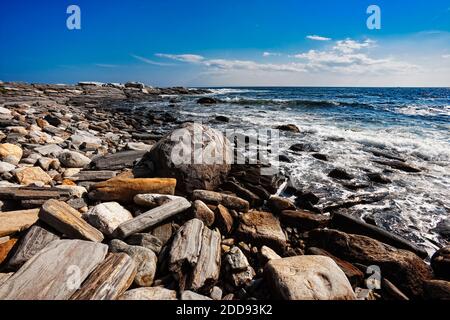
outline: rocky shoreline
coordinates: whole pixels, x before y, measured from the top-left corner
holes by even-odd
[[[167,134],[180,127],[190,131],[199,130],[208,138],[202,149],[228,150],[230,143],[221,133],[206,126],[179,121],[169,112],[131,109],[136,102],[169,100],[176,105],[176,95],[207,95],[209,90],[178,88],[151,88],[140,83],[104,84],[86,82],[75,85],[35,85],[20,83],[0,83],[0,299],[127,300],[263,300],[267,299],[364,300],[450,299],[450,246],[443,247],[430,257],[423,249],[396,235],[337,210],[341,208],[367,202],[384,195],[370,194],[331,203],[320,201],[315,194],[289,186],[283,192],[294,197],[295,201],[276,195],[286,177],[261,175],[261,165],[175,165],[170,156],[175,146]],[[329,172],[338,179],[347,179],[344,171]],[[198,103],[213,104],[214,98],[204,97]],[[279,130],[299,130],[288,125]],[[388,165],[399,166],[393,159]],[[294,150],[306,147],[293,145]]]

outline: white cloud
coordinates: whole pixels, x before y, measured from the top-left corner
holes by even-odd
[[[442,58],[446,59],[450,58],[450,54],[445,54],[441,56]]]
[[[131,55],[132,57],[145,63],[153,65],[162,66],[170,66],[174,64],[165,63],[154,61],[150,59],[140,56],[132,54]]]
[[[315,35],[309,35],[305,37],[308,39],[318,41],[330,41],[331,39],[331,38]]]
[[[203,56],[192,54],[178,54],[180,55],[172,54],[167,54],[157,53],[156,56],[175,60],[185,62],[195,63],[199,63],[203,61],[205,59]]]
[[[117,65],[111,64],[110,64],[99,63],[95,64],[95,66],[105,68],[113,68],[117,67]]]
[[[263,57],[276,56],[281,56],[281,53],[273,52],[266,52],[268,51],[262,53]]]

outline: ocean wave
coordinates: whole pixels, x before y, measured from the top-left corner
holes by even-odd
[[[210,90],[212,95],[220,95],[242,93],[246,93],[255,92],[256,90],[245,89],[233,88],[211,88],[207,89]],[[260,92],[262,91],[257,91]]]
[[[432,116],[450,116],[450,105],[446,105],[439,107],[440,106],[427,107],[423,106],[407,105],[409,106],[404,106],[395,110],[396,113],[407,115]]]

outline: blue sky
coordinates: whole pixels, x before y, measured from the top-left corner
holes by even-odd
[[[158,86],[178,85],[193,86],[262,86],[266,85],[301,86],[450,86],[450,4],[448,0],[385,1],[377,0],[317,0],[312,2],[297,0],[271,0],[183,1],[179,0],[149,1],[136,0],[120,1],[55,0],[25,1],[1,1],[0,8],[0,80],[11,81],[70,83],[81,81],[123,82],[135,80]],[[70,30],[66,27],[67,7],[74,4],[81,8],[81,30]],[[381,30],[369,30],[366,25],[368,5],[377,4],[381,10]]]

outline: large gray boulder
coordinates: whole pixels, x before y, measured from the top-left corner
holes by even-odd
[[[149,177],[153,176],[164,177],[171,177],[177,179],[177,189],[184,192],[191,193],[194,189],[212,190],[219,185],[223,183],[231,168],[232,152],[231,145],[228,139],[221,133],[204,125],[195,123],[185,123],[180,128],[175,130],[161,139],[143,158],[134,169],[135,176],[142,177]]]

